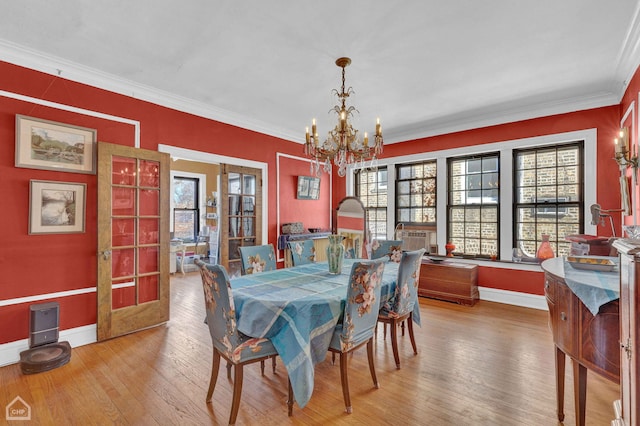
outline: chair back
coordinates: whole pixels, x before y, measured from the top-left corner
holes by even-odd
[[[301,241],[289,241],[287,244],[289,248],[291,255],[293,266],[301,265],[315,262],[316,257],[315,252],[315,248],[313,240],[305,240]]]
[[[419,274],[423,256],[426,250],[423,248],[415,251],[403,252],[402,256],[398,269],[397,283],[394,294],[385,304],[382,308],[388,312],[392,312],[400,316],[408,314],[414,310],[415,303],[417,303],[417,291],[419,283]]]
[[[227,355],[231,359],[235,350],[240,344],[242,340],[236,328],[236,320],[234,303],[230,285],[229,277],[225,268],[221,265],[208,264],[196,258],[195,262],[200,271],[203,287],[206,311],[206,319],[214,346],[221,352]]]
[[[357,261],[353,263],[350,275],[344,312],[342,331],[340,335],[340,349],[345,352],[372,337],[377,321],[380,304],[382,279],[385,263],[382,259],[366,261]]]
[[[402,240],[373,240],[371,248],[371,258],[376,259],[388,256],[389,260],[396,262],[400,262],[402,255]]]
[[[265,245],[255,246],[243,246],[239,247],[241,259],[242,269],[242,275],[252,274],[276,269],[276,261],[274,247],[270,244]]]

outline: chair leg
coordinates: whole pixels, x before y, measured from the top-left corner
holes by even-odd
[[[375,370],[374,360],[373,345],[373,339],[370,339],[367,344],[367,352],[369,367],[371,375],[374,385],[375,388],[379,388],[379,384],[377,378]]]
[[[261,362],[260,360],[261,375],[264,376],[265,362],[263,359]]]
[[[402,336],[405,336],[405,321],[403,321],[401,322]]]
[[[213,392],[216,385],[218,373],[220,365],[220,355],[214,347],[213,353],[212,368],[209,387],[207,394],[206,401],[207,403],[211,402]]]
[[[230,426],[235,424],[236,418],[238,413],[241,396],[242,389],[243,375],[243,364],[236,364],[234,370],[234,379],[233,396],[231,409],[229,421]]]
[[[343,397],[345,404],[345,409],[346,413],[351,414],[352,412],[352,408],[350,400],[348,379],[347,368],[347,353],[341,352],[340,355],[340,369],[342,389],[343,393]]]
[[[383,324],[383,339],[386,340],[387,334],[387,324],[385,321]]]
[[[287,401],[288,411],[288,416],[291,417],[292,415],[293,405],[294,399],[292,387],[290,379],[288,379],[288,397]]]
[[[332,365],[335,365],[335,360],[336,356],[335,352],[332,352]]]
[[[392,320],[390,324],[391,334],[392,346],[394,358],[396,364],[396,368],[400,370],[400,363],[398,349],[398,340],[397,331],[398,325],[395,320]]]
[[[276,371],[276,356],[273,356],[272,359],[272,371],[275,375]]]
[[[228,380],[230,380],[232,379],[231,374],[231,369],[232,365],[231,362],[227,361],[226,367],[227,371],[227,376]]]
[[[407,320],[407,326],[410,338],[410,339],[415,356],[416,355],[418,354],[417,348],[414,335],[413,324],[412,314],[410,314]]]

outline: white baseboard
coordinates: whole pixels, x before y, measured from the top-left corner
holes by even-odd
[[[97,330],[96,324],[89,325],[60,331],[59,337],[58,341],[68,341],[72,348],[96,342]],[[24,339],[0,345],[0,367],[20,362],[20,352],[21,352],[29,348],[29,339]]]
[[[524,293],[485,287],[479,287],[480,300],[484,300],[489,301],[513,305],[542,310],[548,310],[548,307],[545,296]]]

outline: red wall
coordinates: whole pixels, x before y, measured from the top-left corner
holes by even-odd
[[[96,129],[99,141],[134,146],[134,126],[60,110],[0,96],[0,197],[3,207],[0,214],[0,301],[55,292],[91,288],[97,285],[96,247],[97,243],[96,222],[96,175],[19,168],[15,168],[15,115],[20,114]],[[141,132],[141,148],[156,150],[159,143],[268,163],[269,200],[268,223],[269,242],[276,245],[276,152],[301,156],[302,145],[196,116],[6,63],[0,61],[0,90],[139,121]],[[78,234],[54,235],[28,235],[29,179],[54,180],[87,183],[86,232]],[[62,330],[96,323],[96,293],[91,293],[56,299],[61,304],[60,319]],[[35,302],[0,307],[0,344],[28,337],[28,306]]]
[[[0,301],[69,290],[96,287],[96,176],[71,173],[18,168],[14,167],[15,115],[20,114],[96,129],[100,141],[132,146],[134,142],[133,126],[55,109],[0,96],[0,198],[4,208],[0,210]],[[277,227],[277,197],[281,200],[281,221],[299,221],[300,215],[306,227],[327,227],[328,218],[314,208],[315,202],[293,200],[285,191],[293,191],[293,181],[284,179],[281,195],[277,193],[276,153],[302,156],[301,145],[182,112],[9,64],[0,62],[0,89],[11,92],[139,121],[141,130],[141,148],[153,150],[164,144],[268,163],[268,228],[269,242],[276,245]],[[383,157],[388,157],[591,128],[598,128],[598,202],[603,205],[620,205],[618,191],[610,191],[611,182],[617,182],[617,170],[613,161],[613,138],[626,105],[637,98],[640,82],[637,74],[632,81],[621,105],[554,116],[456,133],[385,146]],[[58,235],[28,235],[29,179],[40,179],[87,183],[86,233]],[[538,294],[543,294],[541,274],[535,273],[481,268],[479,285]],[[96,293],[91,293],[61,298],[61,325],[63,329],[92,324],[96,321]],[[0,344],[26,338],[28,334],[28,303],[0,307]],[[334,207],[346,194],[345,181],[334,174],[331,201]],[[307,174],[294,160],[280,177]],[[323,176],[320,205],[329,197]]]
[[[295,222],[302,222],[305,229],[312,228],[321,228],[327,231],[330,227],[330,183],[331,181],[326,173],[320,174],[320,194],[318,200],[305,200],[297,199],[297,182],[298,176],[311,176],[310,171],[310,163],[305,160],[301,160],[293,158],[281,157],[279,164],[280,191],[278,197],[280,204],[279,218],[281,225],[286,223]]]
[[[592,128],[597,128],[597,202],[603,206],[620,206],[620,197],[618,184],[619,170],[614,160],[614,146],[613,141],[620,127],[621,112],[619,105],[551,116],[425,138],[399,143],[385,145],[382,158],[387,158],[489,143],[507,141]],[[539,295],[544,295],[543,273],[484,267],[480,266],[478,284],[483,287],[514,291]],[[334,206],[346,195],[345,179],[334,176]],[[611,235],[609,227],[598,227],[598,234],[607,236]],[[640,82],[637,76],[629,87],[635,87],[636,97]],[[621,229],[620,216],[614,214],[615,229]],[[616,190],[610,190],[613,184]]]

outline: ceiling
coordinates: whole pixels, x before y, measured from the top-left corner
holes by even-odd
[[[0,6],[0,59],[282,138],[303,142],[305,128],[316,116],[320,134],[336,124],[329,112],[336,102],[330,91],[341,86],[341,73],[334,60],[345,55],[353,62],[346,70],[346,86],[352,86],[356,94],[350,100],[360,113],[355,128],[373,133],[376,117],[380,117],[387,143],[535,117],[620,103],[626,84],[640,62],[639,0],[541,0],[533,1],[491,0],[487,1],[381,0],[274,1],[162,0],[63,1],[37,0],[4,2]]]

